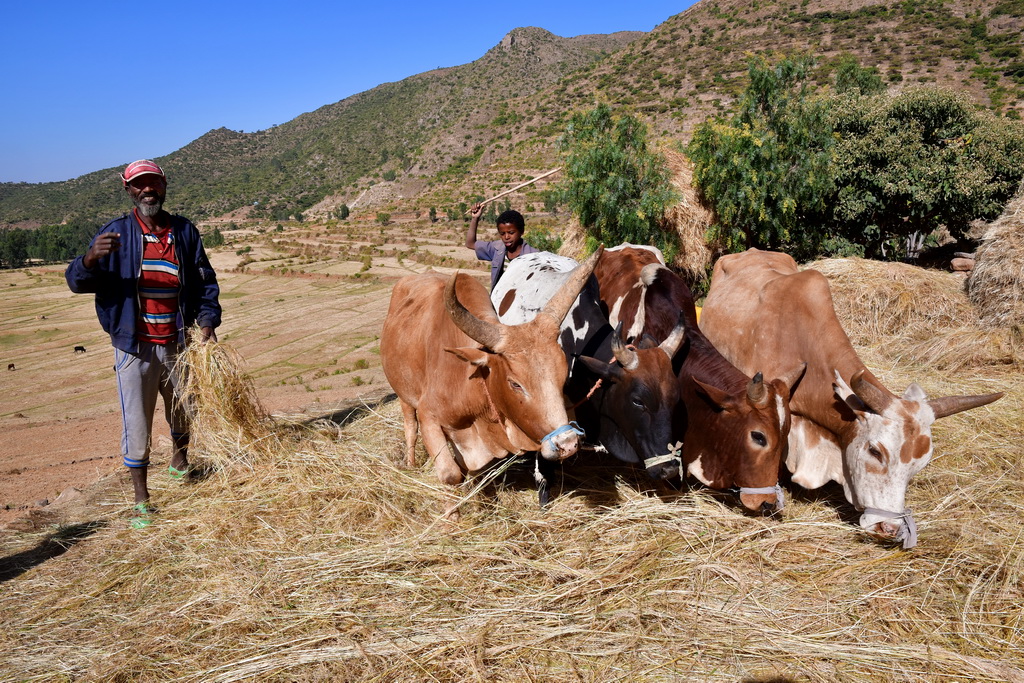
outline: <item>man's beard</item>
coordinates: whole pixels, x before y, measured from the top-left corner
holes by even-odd
[[[164,201],[165,200],[157,195],[149,195],[136,198],[133,197],[133,202],[143,217],[155,217],[161,212]],[[157,200],[157,203],[153,204],[144,203],[142,200],[150,196],[155,196]]]

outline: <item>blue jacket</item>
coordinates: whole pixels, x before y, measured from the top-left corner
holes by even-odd
[[[96,233],[115,232],[120,234],[120,249],[101,258],[93,269],[86,269],[81,255],[70,263],[64,274],[71,292],[95,294],[95,306],[101,326],[110,336],[113,347],[129,353],[138,353],[139,346],[136,336],[136,323],[139,309],[138,280],[141,270],[143,249],[142,228],[131,212],[106,224]],[[205,252],[199,232],[189,220],[176,215],[169,218],[173,230],[175,255],[178,261],[180,286],[178,304],[178,318],[179,342],[183,344],[185,331],[195,323],[202,327],[216,328],[221,323],[221,310],[216,275]]]

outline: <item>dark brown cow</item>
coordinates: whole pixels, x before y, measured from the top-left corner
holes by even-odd
[[[806,374],[794,389],[790,402],[793,420],[786,463],[795,483],[814,490],[831,480],[843,485],[847,500],[864,513],[859,524],[880,538],[902,540],[905,547],[913,547],[917,537],[912,515],[905,507],[905,493],[910,480],[932,457],[931,425],[935,419],[996,401],[1002,393],[927,400],[923,390],[913,383],[900,398],[889,392],[859,359],[836,316],[827,279],[815,270],[800,271],[789,255],[754,250],[726,256],[717,262],[701,319],[702,328],[724,354],[742,370],[760,369],[768,373],[782,371],[799,359],[807,363]]]
[[[675,367],[683,401],[674,421],[676,433],[682,440],[682,458],[688,472],[708,486],[718,489],[739,487],[741,503],[750,510],[782,509],[784,502],[778,476],[789,427],[788,400],[789,390],[804,368],[797,360],[767,383],[758,372],[751,378],[729,363],[708,340],[698,327],[692,293],[682,280],[665,267],[659,250],[627,244],[608,250],[595,272],[612,325],[622,322],[626,339],[637,339],[648,333],[658,341],[667,337],[682,312],[686,325],[686,343],[676,356]]]
[[[509,327],[500,323],[483,285],[464,273],[447,279],[435,272],[405,277],[395,285],[380,342],[383,371],[401,401],[405,426],[407,464],[414,465],[414,449],[419,425],[428,455],[435,460],[435,470],[442,482],[454,485],[462,483],[465,473],[478,471],[495,459],[523,451],[539,451],[547,460],[561,460],[577,452],[580,436],[570,427],[561,390],[567,375],[566,359],[558,343],[559,325],[594,268],[601,250],[577,269],[534,322]]]

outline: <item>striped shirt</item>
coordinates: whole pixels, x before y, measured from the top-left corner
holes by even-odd
[[[140,308],[136,335],[139,341],[161,344],[165,344],[175,341],[178,335],[177,325],[179,282],[177,257],[174,248],[173,230],[169,228],[152,232],[139,220],[143,233],[143,257],[138,286]]]

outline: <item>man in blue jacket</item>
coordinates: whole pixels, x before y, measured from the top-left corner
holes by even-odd
[[[219,289],[214,271],[206,255],[198,229],[185,218],[163,211],[167,185],[164,171],[149,159],[129,163],[121,177],[126,191],[135,205],[133,210],[101,227],[85,254],[75,259],[64,273],[70,289],[76,293],[93,293],[100,325],[110,336],[115,353],[115,370],[123,419],[122,456],[132,478],[137,516],[131,521],[134,527],[146,526],[153,511],[147,485],[153,418],[158,397],[162,397],[174,447],[168,473],[179,480],[188,476],[190,469],[187,457],[189,436],[186,412],[176,399],[180,378],[176,362],[187,332],[197,324],[203,341],[216,339],[215,329],[220,323]]]

